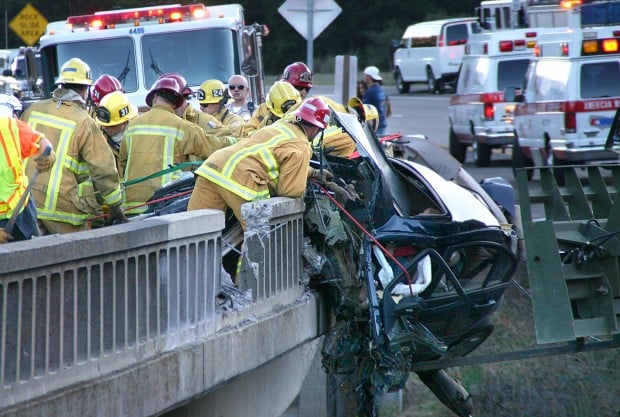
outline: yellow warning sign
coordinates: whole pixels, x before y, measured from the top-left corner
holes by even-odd
[[[9,27],[29,46],[34,46],[45,32],[48,22],[44,16],[33,6],[31,4],[27,4],[9,23]]]

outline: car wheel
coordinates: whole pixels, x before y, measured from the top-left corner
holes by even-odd
[[[398,68],[395,72],[395,82],[397,90],[399,93],[404,94],[409,93],[410,89],[410,83],[404,82],[402,78],[402,76]]]
[[[438,88],[437,84],[437,80],[435,78],[432,68],[428,67],[426,73],[427,71],[427,80],[428,92],[432,94],[438,92],[437,88]]]
[[[512,152],[512,156],[511,160],[513,171],[513,175],[515,174],[515,170],[524,168],[529,167],[533,167],[533,161],[531,158],[527,158],[524,153],[518,142],[518,138],[515,133],[515,138],[513,139]],[[527,179],[528,181],[532,181],[534,170],[529,169],[526,171]]]
[[[492,149],[489,145],[481,143],[474,141],[472,145],[473,149],[473,155],[475,163],[479,167],[487,167],[490,165],[491,153]]]
[[[449,149],[450,153],[455,159],[461,163],[465,163],[466,156],[467,146],[459,141],[458,137],[457,137],[452,128],[451,127],[449,135]]]

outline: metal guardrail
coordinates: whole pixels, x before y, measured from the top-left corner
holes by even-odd
[[[198,211],[151,218],[138,222],[66,235],[47,236],[29,241],[0,245],[0,410],[68,387],[73,384],[94,379],[153,358],[161,353],[216,333],[222,321],[217,319],[216,296],[220,291],[221,281],[223,213],[214,211]],[[303,201],[287,199],[274,204],[282,211],[273,220],[267,219],[273,229],[268,247],[249,245],[244,256],[250,259],[261,259],[259,266],[254,268],[258,298],[266,298],[299,282],[301,274],[301,229]],[[292,260],[293,268],[282,266]],[[271,206],[269,201],[260,204]]]
[[[620,334],[620,200],[617,195],[620,188],[620,165],[586,166],[576,166],[539,167],[541,178],[539,187],[529,184],[527,179],[528,169],[520,169],[515,172],[516,177],[529,277],[533,298],[537,343],[564,342],[582,337]]]

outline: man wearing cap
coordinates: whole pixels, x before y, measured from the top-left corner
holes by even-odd
[[[386,95],[382,87],[382,78],[379,69],[375,66],[368,66],[363,70],[364,81],[367,85],[367,89],[362,98],[363,103],[372,105],[377,109],[379,116],[379,123],[376,132],[377,136],[383,136],[387,128],[386,105],[387,102]]]

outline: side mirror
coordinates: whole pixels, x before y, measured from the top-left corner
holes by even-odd
[[[29,87],[32,91],[36,85],[38,73],[35,54],[32,48],[26,48],[24,52],[25,62],[26,66],[27,78]]]

